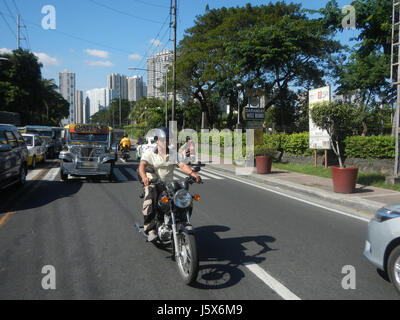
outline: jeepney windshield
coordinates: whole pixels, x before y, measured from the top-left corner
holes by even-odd
[[[80,133],[70,133],[70,140],[73,141],[95,142],[104,142],[104,143],[108,142],[108,134],[100,134]]]

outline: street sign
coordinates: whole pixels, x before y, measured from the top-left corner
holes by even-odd
[[[264,120],[265,118],[265,109],[263,108],[252,108],[246,107],[245,110],[245,116],[246,120]]]
[[[311,149],[331,149],[330,138],[326,130],[324,130],[316,126],[312,120],[311,115],[309,118],[309,145]],[[316,103],[325,102],[325,101],[330,102],[330,86],[320,88],[309,91],[309,112],[311,113],[312,108]]]

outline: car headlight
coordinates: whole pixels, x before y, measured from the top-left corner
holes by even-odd
[[[190,193],[185,190],[181,189],[182,190],[177,191],[174,196],[174,202],[177,207],[182,208],[186,208],[190,206],[192,202],[192,198],[190,194]]]
[[[375,215],[374,220],[378,222],[384,222],[391,219],[400,217],[400,212],[390,210],[385,208],[382,208],[378,210]]]

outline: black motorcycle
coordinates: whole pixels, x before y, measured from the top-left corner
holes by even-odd
[[[127,160],[130,159],[130,154],[129,149],[128,147],[125,147],[121,148],[121,150],[122,157],[125,161],[129,161]]]
[[[153,207],[156,211],[155,217],[156,225],[155,231],[159,237],[155,245],[165,248],[171,247],[172,251],[172,257],[177,262],[179,273],[186,285],[190,285],[194,283],[198,274],[199,261],[194,231],[190,221],[193,208],[193,201],[200,201],[200,196],[196,194],[192,196],[189,192],[189,186],[197,181],[192,177],[187,177],[182,181],[174,181],[167,185],[162,179],[153,179],[149,182],[157,187],[157,204]],[[200,172],[202,164],[198,164],[193,169],[194,172]],[[137,222],[136,225],[140,233],[147,237],[142,228]],[[147,167],[146,172],[155,173],[152,168]],[[141,198],[145,197],[142,193]]]

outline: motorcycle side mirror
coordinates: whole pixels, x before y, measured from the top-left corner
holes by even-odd
[[[194,167],[193,167],[192,171],[195,172],[199,172],[201,170],[200,167],[196,167],[198,166]]]

